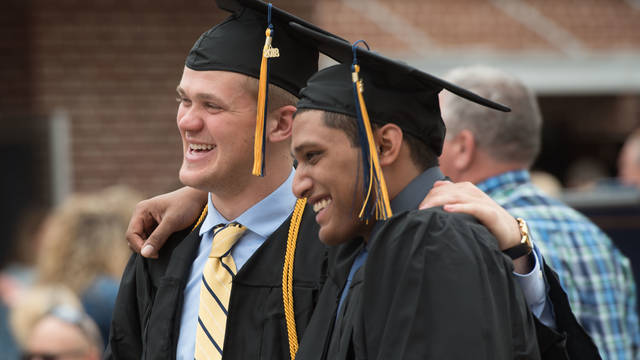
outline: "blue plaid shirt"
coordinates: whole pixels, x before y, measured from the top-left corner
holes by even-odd
[[[629,260],[619,252],[610,239],[595,225],[580,213],[557,200],[546,195],[531,183],[529,172],[524,170],[503,173],[482,182],[476,185],[507,210],[515,217],[522,217],[527,221],[532,237],[548,264],[558,273],[561,283],[567,294],[573,311],[581,324],[591,336],[598,347],[603,359],[635,359],[638,355],[638,347],[640,343],[640,333],[636,305],[635,285]]]

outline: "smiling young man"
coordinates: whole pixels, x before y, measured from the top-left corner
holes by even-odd
[[[501,252],[495,239],[486,228],[467,215],[448,213],[439,208],[417,211],[418,204],[437,180],[444,178],[437,165],[445,131],[439,110],[437,94],[445,87],[472,101],[496,108],[500,106],[408,66],[358,48],[352,50],[358,59],[360,82],[349,65],[343,64],[324,69],[311,77],[302,91],[293,127],[291,149],[298,163],[293,184],[294,193],[314,206],[321,241],[338,249],[329,262],[328,276],[296,359],[517,359],[535,359],[540,357],[533,318],[529,312],[523,295],[512,275],[513,262]],[[301,27],[293,26],[309,37],[322,52],[344,63],[351,58],[351,47]],[[389,209],[382,200],[388,195],[393,216],[383,221],[368,216]],[[368,116],[373,124],[368,135]],[[347,273],[346,285],[340,287]],[[378,168],[383,173],[376,178]]]
[[[296,95],[308,77],[317,71],[318,50],[297,41],[291,34],[287,23],[295,17],[258,1],[221,1],[217,3],[222,9],[232,12],[231,16],[202,35],[189,52],[177,91],[178,97],[177,125],[182,139],[184,156],[179,175],[182,182],[207,194],[208,205],[196,225],[172,235],[154,260],[134,254],[129,262],[123,276],[114,312],[106,358],[123,359],[221,359],[272,359],[287,359],[295,352],[297,341],[309,320],[322,279],[325,249],[317,240],[317,228],[310,210],[290,192],[294,172],[290,155],[289,142]],[[264,137],[262,177],[251,175],[254,158],[254,141],[261,88],[259,84],[263,47],[270,57],[267,61],[269,81],[262,90],[268,89],[269,94],[264,113]]]

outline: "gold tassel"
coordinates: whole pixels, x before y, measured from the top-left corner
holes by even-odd
[[[352,75],[352,80],[356,84],[358,103],[366,133],[370,157],[368,160],[370,165],[370,180],[369,187],[365,195],[365,199],[359,215],[360,219],[364,217],[367,204],[372,195],[373,190],[376,189],[376,196],[375,215],[377,220],[384,220],[392,216],[392,212],[385,180],[380,166],[377,151],[373,137],[370,121],[363,97],[363,84],[358,74],[360,69],[359,65],[354,65],[355,70]]]
[[[266,37],[263,49],[260,70],[257,108],[256,127],[254,141],[254,161],[252,174],[258,176],[263,176],[264,160],[264,133],[266,110],[268,98],[267,99],[268,85],[268,62],[270,58],[279,57],[279,49],[271,47],[272,42],[271,29],[269,26],[265,33]]]

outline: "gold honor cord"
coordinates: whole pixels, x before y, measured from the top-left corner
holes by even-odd
[[[363,84],[358,74],[360,69],[359,65],[354,66],[355,71],[352,74],[352,80],[356,85],[358,101],[366,134],[368,145],[370,158],[368,159],[370,164],[370,182],[359,217],[363,218],[368,203],[372,195],[373,189],[376,189],[376,206],[375,215],[377,220],[385,220],[392,215],[388,193],[385,180],[380,166],[377,151],[373,137],[370,121],[363,97]]]
[[[295,320],[293,290],[293,269],[298,235],[303,213],[306,205],[307,198],[297,200],[291,220],[288,235],[282,277],[282,289],[284,309],[291,360],[294,360],[299,346]],[[208,211],[208,206],[205,206],[198,220],[192,230],[193,231],[202,223],[206,216]]]
[[[195,230],[204,220],[208,212],[208,205],[205,205],[205,206],[199,218],[194,226],[191,231]]]
[[[286,250],[282,279],[282,287],[284,308],[288,337],[289,347],[291,360],[294,360],[298,349],[298,342],[294,312],[293,283],[293,276],[294,258],[298,235],[303,213],[308,199],[298,199],[291,219],[288,236]]]

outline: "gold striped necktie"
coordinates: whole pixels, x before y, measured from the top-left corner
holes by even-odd
[[[233,278],[237,270],[233,259],[230,253],[234,244],[243,234],[247,228],[237,223],[231,223],[224,226],[219,226],[214,229],[212,248],[203,271],[200,295],[200,301],[198,317],[198,324],[196,337],[195,360],[210,359],[221,359],[225,334],[227,315],[227,311]]]

